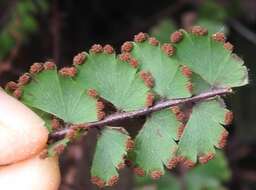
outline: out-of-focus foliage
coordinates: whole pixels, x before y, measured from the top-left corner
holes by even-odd
[[[149,35],[155,36],[160,42],[164,43],[168,43],[170,40],[170,34],[176,30],[177,28],[177,27],[173,21],[167,18],[165,18],[159,22],[153,27],[151,29],[149,33],[151,34]]]
[[[13,48],[18,44],[25,42],[27,39],[28,35],[34,32],[38,29],[38,22],[36,18],[36,14],[46,12],[48,9],[48,5],[46,0],[37,0],[33,1],[27,0],[22,0],[18,1],[7,10],[6,11],[6,20],[1,27],[0,36],[0,59],[4,59],[8,55],[12,48]],[[5,5],[1,4],[1,8]]]
[[[204,3],[199,7],[198,14],[198,18],[195,24],[198,25],[202,26],[207,28],[209,33],[212,34],[218,32],[223,32],[227,34],[228,32],[228,30],[225,24],[225,20],[226,20],[228,16],[226,11],[224,7],[219,4],[216,1],[210,0],[206,1],[204,1]]]
[[[227,161],[223,153],[219,151],[215,159],[210,161],[204,165],[199,165],[193,169],[189,171],[183,176],[177,176],[170,173],[166,173],[159,181],[154,181],[149,178],[145,177],[136,177],[136,181],[137,187],[134,189],[139,190],[181,190],[183,185],[188,190],[224,190],[225,188],[223,185],[223,183],[229,180],[231,175],[230,170],[228,166]]]

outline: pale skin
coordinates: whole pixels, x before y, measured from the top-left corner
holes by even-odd
[[[58,190],[60,182],[60,175],[58,157],[52,158],[41,159],[39,155],[46,147],[48,136],[48,132],[44,125],[44,121],[40,118],[32,111],[20,102],[7,94],[0,88],[0,189],[17,190]]]

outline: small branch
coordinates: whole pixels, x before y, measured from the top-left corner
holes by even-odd
[[[190,103],[192,102],[196,102],[210,98],[220,95],[224,95],[232,92],[232,89],[228,88],[225,88],[221,89],[217,89],[207,92],[198,95],[193,97],[188,98],[176,99],[168,100],[156,103],[154,106],[148,108],[144,108],[139,110],[128,112],[121,113],[117,113],[110,115],[103,120],[95,122],[88,123],[84,125],[84,128],[102,127],[108,125],[110,125],[116,122],[145,115],[167,108],[182,104]],[[56,131],[50,134],[50,139],[57,138],[61,138],[71,130],[70,128],[65,128],[58,131]]]

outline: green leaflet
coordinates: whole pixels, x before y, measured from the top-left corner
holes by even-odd
[[[210,161],[206,164],[197,166],[191,170],[184,174],[183,182],[188,190],[224,190],[223,182],[227,182],[230,178],[231,174],[226,159],[221,151],[218,151],[215,159]],[[157,181],[153,181],[147,177],[136,177],[136,186],[135,190],[141,190],[147,187],[151,187],[158,190],[182,190],[182,186],[177,176],[173,175],[168,172],[161,179]]]
[[[209,161],[208,163],[203,165],[199,165],[193,169],[189,171],[185,177],[185,181],[187,184],[189,190],[202,190],[206,188],[208,190],[216,190],[216,189],[220,190],[224,190],[222,183],[227,181],[231,178],[231,173],[228,165],[227,160],[224,155],[221,151],[218,151],[214,160]]]
[[[177,131],[180,124],[175,117],[175,115],[168,109],[154,113],[149,117],[148,117],[146,122],[141,130],[137,136],[135,140],[135,147],[133,151],[133,154],[136,167],[138,167],[144,170],[145,174],[149,174],[152,175],[152,172],[157,171],[164,173],[164,164],[168,167],[169,163],[174,156],[177,145],[175,141],[177,137]]]
[[[171,99],[174,98],[180,98],[192,96],[187,88],[188,83],[188,79],[184,76],[182,74],[180,70],[180,65],[175,56],[167,56],[161,49],[160,45],[156,46],[150,45],[147,41],[140,43],[135,43],[131,53],[138,61],[142,70],[149,71],[153,77],[155,82],[154,91],[163,97]]]
[[[127,154],[127,142],[129,141],[130,137],[118,128],[115,128],[105,127],[101,133],[97,143],[91,170],[92,182],[96,184],[101,187],[106,186],[111,186],[115,183],[118,178],[118,169],[124,162],[124,158]]]
[[[198,155],[199,156],[207,155],[209,153],[215,153],[215,149],[214,146],[220,148],[222,147],[222,142],[227,134],[227,131],[221,126],[226,124],[225,122],[226,115],[229,111],[223,107],[219,101],[215,100],[211,100],[203,102],[196,104],[193,108],[193,110],[179,143],[178,154],[179,155],[183,156],[194,163],[196,163]]]
[[[113,104],[117,109],[126,111],[130,111],[134,110],[139,109],[145,106],[146,102],[147,94],[149,89],[144,85],[143,80],[141,80],[137,73],[137,69],[132,68],[129,64],[121,61],[114,54],[100,53],[90,53],[87,58],[84,64],[78,67],[78,74],[75,80],[82,85],[86,89],[94,89],[98,92],[101,97],[107,100]]]
[[[230,51],[225,49],[223,46],[223,43],[214,41],[209,35],[203,36],[197,36],[193,34],[182,31],[183,35],[183,39],[175,45],[177,49],[177,58],[182,64],[186,65],[196,73],[198,74],[206,81],[211,85],[215,87],[236,87],[246,85],[248,82],[248,77],[247,70],[245,66],[243,66],[243,61]]]
[[[36,108],[43,111],[54,115],[68,123],[78,124],[86,122],[91,122],[97,120],[96,100],[92,98],[87,95],[85,90],[70,77],[63,77],[59,75],[56,70],[48,70],[36,74],[29,84],[25,85],[23,89],[23,95],[21,101],[32,108]]]

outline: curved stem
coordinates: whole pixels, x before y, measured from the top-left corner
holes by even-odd
[[[174,99],[157,102],[154,106],[134,111],[121,113],[117,113],[110,115],[104,119],[100,121],[93,122],[84,124],[84,128],[101,127],[103,127],[107,125],[110,125],[116,122],[125,120],[126,119],[133,118],[141,116],[151,114],[149,113],[155,112],[160,110],[178,105],[183,104],[194,102],[196,102],[210,98],[220,95],[224,95],[232,92],[232,88],[224,88],[220,89],[215,89],[208,92],[205,92],[195,96],[188,98]],[[50,138],[58,138],[62,137],[66,134],[71,130],[71,129],[67,127],[62,129],[61,129],[50,134]]]

